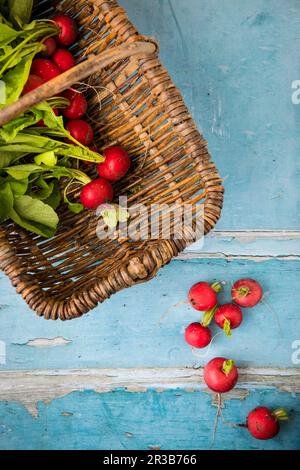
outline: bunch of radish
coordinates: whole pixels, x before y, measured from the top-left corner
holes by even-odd
[[[221,305],[218,305],[218,300],[217,295],[222,289],[222,285],[217,282],[210,284],[206,282],[198,282],[191,287],[188,294],[188,298],[189,302],[194,309],[205,312],[202,318],[201,322],[193,322],[185,329],[185,338],[187,343],[194,348],[203,348],[209,345],[212,340],[212,335],[209,326],[213,319],[218,327],[224,330],[226,336],[231,336],[231,330],[238,328],[242,322],[243,318],[241,307],[253,307],[262,300],[263,291],[261,286],[256,280],[245,278],[235,282],[231,290],[232,302]]]
[[[59,29],[59,34],[55,37],[48,37],[42,42],[45,48],[40,57],[35,58],[32,63],[31,72],[23,90],[23,94],[26,94],[42,85],[44,83],[58,76],[75,66],[76,62],[74,56],[67,48],[75,43],[78,33],[77,26],[73,19],[65,15],[58,15],[52,18]],[[83,206],[88,209],[95,209],[101,204],[112,201],[114,196],[114,190],[112,184],[125,176],[131,165],[131,160],[127,152],[122,148],[118,146],[114,146],[104,149],[103,154],[105,161],[97,165],[98,178],[85,185],[81,190],[80,199]],[[62,97],[66,98],[70,104],[61,111],[65,121],[65,128],[74,139],[81,144],[88,147],[97,153],[97,147],[93,144],[94,134],[92,127],[84,118],[87,111],[87,102],[84,94],[74,88],[71,88],[62,93]],[[40,121],[35,125],[40,126],[44,126],[44,122]],[[53,109],[54,113],[58,115],[59,109]]]

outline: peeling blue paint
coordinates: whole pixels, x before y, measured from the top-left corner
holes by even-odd
[[[162,450],[173,449],[207,449],[211,445],[216,407],[211,405],[211,396],[205,393],[193,393],[169,391],[164,393],[149,392],[145,393],[129,393],[122,391],[104,394],[88,392],[77,392],[47,404],[39,403],[39,416],[35,419],[20,405],[0,403],[0,422],[7,427],[12,428],[13,432],[0,434],[0,449],[136,449],[148,449],[159,446]],[[259,404],[275,408],[279,406],[297,410],[292,412],[290,421],[282,424],[282,432],[272,441],[258,441],[252,438],[245,429],[234,429],[220,420],[215,442],[214,449],[299,449],[300,445],[299,429],[300,423],[300,396],[293,398],[287,394],[271,391],[253,391],[246,399],[226,402],[223,411],[224,420],[236,423],[244,422],[249,411]],[[67,418],[60,415],[66,411],[70,414]]]

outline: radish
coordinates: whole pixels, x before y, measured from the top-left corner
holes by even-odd
[[[33,74],[38,76],[44,80],[44,81],[48,81],[60,75],[60,71],[57,66],[58,65],[54,64],[51,60],[42,58],[40,59],[34,59],[32,63],[31,72]]]
[[[75,90],[70,88],[63,93],[63,96],[69,100],[70,102],[69,106],[63,110],[63,115],[67,118],[73,120],[79,119],[84,116],[87,110],[87,102],[83,94]]]
[[[279,420],[287,420],[288,418],[287,412],[283,409],[277,409],[273,411],[265,407],[257,407],[248,414],[247,421],[247,427],[251,435],[255,438],[261,440],[266,440],[274,438],[278,433],[280,429]]]
[[[255,280],[245,278],[247,279],[241,279],[235,282],[233,286],[231,291],[232,297],[235,303],[242,307],[248,308],[253,307],[260,301],[263,295],[263,291],[261,285]]]
[[[66,47],[72,45],[76,40],[78,32],[77,26],[74,20],[68,16],[64,15],[57,15],[52,19],[60,29],[59,33],[56,39],[59,45]]]
[[[60,72],[64,72],[75,66],[75,60],[72,54],[66,49],[58,48],[55,52],[52,57],[52,61],[56,64],[60,71]]]
[[[82,120],[71,120],[66,124],[66,128],[74,139],[75,139],[82,144],[87,146],[91,144],[94,136],[93,131],[91,127],[86,121]]]
[[[224,329],[224,331],[227,336],[231,336],[231,330],[236,328],[242,323],[243,315],[241,309],[236,305],[229,303],[230,304],[225,304],[221,306],[216,310],[214,318],[216,323],[220,328]]]
[[[42,85],[42,84],[46,82],[40,77],[36,75],[32,74],[30,74],[25,85],[24,86],[22,93],[22,95],[26,94],[32,91]]]
[[[205,366],[204,371],[204,380],[208,387],[213,391],[219,393],[225,393],[231,390],[235,385],[238,379],[238,370],[235,365],[233,360],[229,360],[223,357],[218,357],[213,359]]]
[[[50,37],[41,42],[45,46],[45,50],[40,54],[44,57],[47,58],[51,57],[54,53],[56,49],[56,43],[53,37]]]
[[[192,323],[186,328],[185,333],[185,339],[188,344],[193,347],[198,348],[203,348],[207,346],[211,341],[211,332],[209,328],[202,326],[200,322],[195,322],[193,323]]]
[[[125,176],[129,169],[131,164],[131,160],[126,151],[122,147],[116,146],[111,146],[113,147],[106,148],[103,153],[106,160],[102,163],[98,164],[97,168],[99,176],[106,178],[110,181],[114,182],[119,180]]]
[[[189,291],[188,296],[189,301],[193,307],[195,309],[199,311],[207,311],[215,307],[217,303],[217,297],[216,293],[221,291],[221,285],[217,282],[211,285],[206,282],[198,282],[191,287]]]
[[[83,187],[81,191],[80,198],[81,202],[83,206],[89,209],[96,209],[100,205],[106,202],[112,201],[114,194],[113,188],[111,184],[103,178],[99,178],[92,181]]]

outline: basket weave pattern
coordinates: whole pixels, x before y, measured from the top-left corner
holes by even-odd
[[[122,145],[133,158],[133,168],[129,175],[116,186],[116,196],[127,195],[129,205],[138,202],[143,204],[162,203],[172,204],[188,202],[203,207],[205,234],[212,229],[220,216],[223,199],[223,189],[221,180],[215,166],[210,160],[205,141],[196,128],[179,92],[155,54],[143,57],[132,57],[114,62],[100,72],[89,77],[87,90],[89,101],[88,114],[94,129],[97,143],[100,149],[105,145]],[[0,267],[10,278],[17,291],[37,314],[47,319],[73,319],[87,312],[119,290],[150,279],[167,263],[191,242],[188,235],[179,240],[98,240],[96,233],[97,219],[94,213],[87,211],[75,216],[63,207],[60,211],[60,227],[55,237],[47,240],[18,228],[10,221],[0,228]],[[124,10],[114,0],[66,0],[58,3],[57,9],[75,18],[81,29],[81,39],[74,52],[82,60],[91,54],[100,54],[110,48],[147,39],[139,35],[128,19]],[[41,1],[35,13],[43,18],[49,16],[48,2]]]

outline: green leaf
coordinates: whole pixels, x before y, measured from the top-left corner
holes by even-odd
[[[68,190],[70,186],[74,183],[74,180],[72,178],[66,187],[65,186],[64,193],[64,202],[67,204],[70,211],[76,214],[80,213],[84,208],[82,204],[73,202],[68,199]]]
[[[10,177],[7,177],[6,180],[10,185],[13,194],[18,196],[23,195],[26,193],[28,186],[28,180],[27,178],[22,180],[16,180]]]
[[[32,184],[31,189],[29,195],[34,198],[41,200],[47,200],[51,195],[54,189],[54,181],[52,182],[47,183],[42,176],[40,176],[37,181],[36,181]],[[39,190],[35,191],[34,192],[33,187],[37,188],[41,188]]]
[[[218,307],[216,304],[211,310],[207,311],[203,314],[202,320],[201,322],[202,326],[207,327],[211,322],[215,315],[216,311]]]
[[[232,360],[225,360],[223,363],[222,370],[227,377],[230,373],[232,369],[235,364],[236,363]]]
[[[5,84],[6,88],[6,104],[0,104],[0,108],[2,108],[6,105],[10,104],[16,101],[19,97],[28,78],[34,54],[31,55],[21,60],[21,62],[12,69],[11,69],[1,78]]]
[[[23,25],[24,24],[29,23],[31,17],[33,5],[33,0],[8,0],[9,9],[10,15],[10,19],[15,23],[19,25]]]
[[[226,336],[230,337],[232,336],[231,329],[231,325],[230,320],[226,319],[225,320],[223,325],[223,329],[226,335]]]
[[[91,180],[90,177],[83,172],[82,171],[71,168],[61,167],[57,166],[52,169],[52,173],[55,178],[59,179],[63,177],[66,177],[73,178],[80,182],[84,184],[88,184]]]
[[[13,206],[14,200],[13,193],[10,186],[6,181],[5,183],[0,185],[0,223],[1,223],[7,219]]]
[[[12,167],[5,168],[5,171],[16,180],[22,180],[28,178],[32,173],[36,173],[43,172],[43,168],[37,165],[31,164],[21,164],[23,165],[10,166]]]
[[[47,204],[53,208],[54,210],[57,209],[60,204],[61,200],[61,194],[58,182],[57,181],[53,181],[53,190],[51,195],[45,200],[44,201],[45,204]]]
[[[100,209],[100,213],[103,218],[104,221],[107,226],[112,229],[116,227],[119,221],[120,222],[126,222],[128,219],[130,215],[128,211],[120,206],[116,204],[104,204],[98,209]]]
[[[47,152],[43,153],[36,156],[35,156],[34,160],[37,165],[41,165],[43,164],[48,166],[53,167],[55,166],[57,162],[57,158],[52,150]]]
[[[74,213],[77,214],[83,211],[84,207],[81,203],[73,203],[69,201],[68,206],[69,210]]]
[[[35,106],[35,110],[39,111],[42,114],[45,125],[46,126],[52,130],[53,130],[57,129],[62,131],[65,132],[63,117],[61,116],[56,116],[51,107],[47,102],[43,102]]]
[[[6,124],[0,129],[0,137],[6,142],[13,142],[18,133],[24,129],[35,124],[41,119],[41,116],[32,113],[28,114],[20,116]]]
[[[6,94],[6,86],[5,82],[1,81],[0,82],[0,105],[3,104],[1,105],[5,104],[7,99]]]
[[[0,32],[0,45],[1,47],[9,43],[17,38],[21,34],[20,32],[15,30],[7,24],[1,23]]]
[[[57,228],[58,222],[59,220],[57,215],[53,208],[41,201],[33,198],[27,195],[15,197],[14,208],[10,211],[10,216],[17,224],[26,229],[33,232],[46,237],[50,237],[54,235]]]
[[[0,170],[3,168],[7,167],[13,163],[24,155],[23,153],[11,152],[2,151],[0,146]]]

